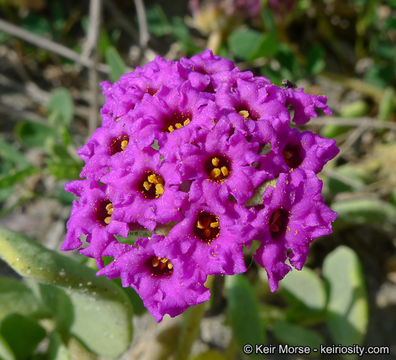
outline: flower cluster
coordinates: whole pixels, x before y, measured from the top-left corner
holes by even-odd
[[[82,254],[94,258],[100,270],[98,274],[113,278],[120,277],[124,287],[133,287],[142,298],[146,306],[159,322],[165,314],[176,316],[188,307],[209,300],[210,292],[204,285],[208,275],[229,275],[246,272],[243,250],[255,239],[262,243],[253,258],[267,271],[271,291],[276,291],[278,283],[293,266],[299,270],[304,265],[310,243],[317,237],[331,233],[331,223],[337,215],[325,205],[321,193],[322,183],[316,175],[338,151],[334,141],[307,131],[303,132],[291,127],[292,120],[296,125],[305,124],[320,108],[326,115],[330,113],[325,97],[306,94],[302,89],[276,86],[264,77],[256,77],[250,72],[242,72],[230,61],[214,55],[208,50],[189,59],[183,57],[179,62],[163,60],[160,56],[145,66],[125,75],[116,83],[102,82],[103,91],[106,101],[101,111],[103,123],[78,154],[86,162],[81,174],[82,180],[72,181],[65,189],[80,198],[74,201],[63,250],[79,249]],[[136,242],[127,242],[128,233],[138,230],[150,231],[152,236],[139,238]],[[269,180],[277,185],[265,187],[259,203],[251,204],[251,199]],[[105,266],[103,257],[110,257],[114,260]]]

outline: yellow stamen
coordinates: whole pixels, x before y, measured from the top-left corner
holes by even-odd
[[[212,168],[210,175],[215,178],[219,176],[220,176],[221,172],[219,168],[214,168],[213,170]]]
[[[123,140],[121,143],[121,149],[124,150],[125,150],[126,146],[127,148],[128,142],[127,140]]]
[[[165,263],[169,260],[166,258],[161,258],[161,260],[159,260],[163,263]]]
[[[212,228],[216,228],[220,226],[219,225],[218,221],[210,223],[210,227]]]
[[[162,195],[164,192],[164,188],[162,184],[159,183],[155,185],[155,189],[156,195]]]
[[[213,166],[217,167],[219,165],[219,161],[220,161],[217,157],[213,157],[211,161]]]
[[[159,260],[157,259],[153,259],[152,261],[152,265],[153,267],[157,267],[159,264]]]
[[[149,178],[147,178],[150,183],[157,184],[159,183],[158,179],[156,175],[157,174],[152,174],[147,177]]]
[[[108,215],[112,215],[114,211],[114,210],[115,209],[111,208],[107,210]]]
[[[197,228],[202,229],[204,229],[204,226],[199,222],[201,221],[197,221],[197,226],[196,224]]]
[[[179,129],[183,127],[184,126],[180,123],[176,123],[175,125],[176,129]]]
[[[144,189],[147,191],[151,188],[152,184],[148,183],[150,182],[145,181],[143,184]]]
[[[230,173],[229,172],[226,166],[222,166],[224,167],[221,167],[221,173],[224,175],[222,176],[226,176]]]
[[[110,204],[107,204],[105,208],[107,212],[109,212],[111,208],[112,209],[113,208],[113,204],[112,203],[108,203]]]
[[[186,119],[183,123],[183,126],[185,126],[189,124],[190,123],[190,119]]]
[[[109,224],[111,220],[111,216],[109,216],[104,219],[104,223],[108,225]]]
[[[246,119],[247,118],[250,116],[249,111],[245,110],[240,110],[242,111],[237,112]]]
[[[173,266],[169,261],[167,265],[167,266],[170,271],[173,267]]]
[[[171,124],[168,128],[169,133],[170,132],[173,132],[174,130],[174,128]]]

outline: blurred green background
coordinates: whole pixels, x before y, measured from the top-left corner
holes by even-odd
[[[134,359],[227,359],[264,358],[243,355],[242,346],[247,343],[317,347],[336,344],[390,347],[390,355],[376,355],[378,359],[396,358],[396,85],[396,0],[286,0],[282,1],[228,0],[185,1],[177,0],[151,1],[93,0],[89,1],[35,0],[0,0],[0,227],[0,304],[0,359],[84,359],[107,358]],[[234,61],[241,69],[265,76],[278,85],[286,78],[311,93],[326,95],[334,115],[315,119],[302,128],[336,139],[341,152],[322,172],[326,202],[339,214],[334,226],[334,234],[313,242],[305,269],[288,274],[275,294],[269,292],[265,272],[251,261],[251,253],[245,254],[249,269],[245,275],[211,279],[212,300],[202,308],[188,310],[185,315],[156,324],[132,289],[122,289],[119,282],[96,278],[94,263],[76,254],[58,254],[73,197],[62,189],[65,183],[78,177],[82,164],[76,153],[100,122],[99,109],[103,101],[98,82],[109,79],[114,82],[124,73],[153,60],[157,54],[174,60],[201,52],[207,48]],[[275,354],[265,356],[269,359],[297,359],[296,355]],[[326,359],[330,356],[315,354],[297,358]],[[196,331],[190,331],[187,324],[193,324]]]

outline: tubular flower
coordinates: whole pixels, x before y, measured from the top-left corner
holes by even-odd
[[[168,314],[173,317],[181,313],[190,306],[207,301],[210,297],[209,289],[205,288],[204,283],[207,277],[190,259],[171,255],[163,240],[163,236],[154,234],[151,239],[141,238],[135,242],[135,247],[130,246],[122,250],[107,267],[99,271],[98,275],[105,275],[111,279],[120,277],[124,287],[132,286],[141,297],[145,305],[157,320],[161,321],[164,315]]]
[[[80,197],[78,201],[74,199],[72,212],[67,224],[67,234],[61,249],[66,251],[80,249],[81,253],[87,256],[95,258],[99,267],[103,267],[102,253],[113,239],[115,235],[127,236],[129,231],[129,227],[127,223],[115,219],[114,214],[118,211],[114,207],[111,195],[108,191],[108,187],[99,185],[97,181],[82,180],[78,180],[67,184],[66,190]],[[85,240],[90,246],[82,248],[82,236],[86,236]]]
[[[166,243],[172,254],[184,254],[196,262],[200,268],[208,274],[233,274],[245,272],[246,268],[243,256],[243,245],[248,245],[254,230],[250,224],[246,223],[249,213],[244,207],[230,202],[225,209],[220,212],[215,205],[197,202],[186,213],[185,217],[182,221],[172,228],[167,238]]]
[[[278,282],[292,269],[285,262],[288,257],[294,267],[300,270],[305,262],[310,244],[315,238],[332,233],[331,222],[336,219],[336,213],[326,206],[321,195],[322,183],[313,172],[297,169],[287,174],[283,173],[279,177],[275,187],[268,187],[263,195],[263,202],[264,208],[257,213],[257,217],[253,223],[257,231],[256,238],[261,241],[261,245],[254,257],[257,262],[267,270],[271,292],[278,288]]]
[[[64,188],[79,198],[74,201],[62,250],[75,250],[96,260],[100,275],[112,278],[120,277],[124,287],[133,287],[141,297],[145,305],[159,322],[165,314],[176,316],[188,307],[208,300],[210,295],[204,284],[208,275],[229,275],[245,272],[244,247],[249,247],[254,239],[262,243],[253,258],[268,272],[270,290],[276,290],[278,283],[291,268],[286,262],[288,258],[292,266],[300,270],[305,261],[310,243],[315,238],[331,233],[331,223],[337,215],[324,204],[321,194],[322,184],[316,174],[339,152],[333,140],[323,138],[313,133],[290,128],[292,120],[298,127],[316,115],[316,108],[329,113],[325,97],[305,94],[303,89],[277,87],[264,77],[256,77],[250,72],[241,72],[233,63],[206,50],[201,54],[173,62],[158,57],[145,66],[123,76],[116,83],[102,82],[105,103],[101,111],[103,124],[77,153],[86,163],[80,175],[83,179],[71,182]],[[131,246],[128,234],[141,231],[140,239]],[[266,186],[266,181],[277,179],[276,187]],[[103,257],[110,257],[114,260],[105,266]]]
[[[267,170],[269,173],[271,169],[278,169],[272,174],[276,177],[283,172],[288,172],[292,169],[298,168],[308,170],[319,173],[327,162],[337,155],[339,151],[333,139],[324,138],[316,134],[309,131],[301,132],[297,129],[286,128],[281,135],[270,153],[260,158],[259,163],[259,169]]]

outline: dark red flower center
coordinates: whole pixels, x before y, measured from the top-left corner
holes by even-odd
[[[98,202],[95,208],[95,218],[101,225],[106,226],[110,223],[112,214],[113,214],[114,209],[113,208],[113,204],[107,199],[103,199]]]
[[[289,213],[288,211],[281,208],[276,210],[271,214],[271,216],[269,222],[269,227],[270,233],[273,239],[276,239],[286,232],[289,219]]]
[[[147,87],[146,92],[147,93],[152,96],[154,97],[158,91],[158,89],[155,89],[151,87]]]
[[[140,190],[146,199],[154,199],[159,197],[163,194],[164,190],[164,180],[162,176],[150,170],[145,172],[142,180],[140,183]]]
[[[110,154],[111,156],[124,150],[128,146],[129,140],[129,136],[127,135],[122,135],[112,140],[110,144]]]
[[[164,119],[164,127],[162,131],[164,132],[168,132],[170,133],[187,125],[191,122],[192,116],[191,114],[187,112],[186,113],[177,111],[172,113],[172,115]]]
[[[209,177],[210,180],[217,182],[224,181],[229,175],[231,171],[230,165],[230,161],[226,158],[224,156],[218,155],[214,155],[216,156],[212,156],[205,162],[204,167],[206,172]]]
[[[194,233],[200,240],[204,242],[209,243],[215,238],[219,236],[220,230],[219,222],[217,217],[213,214],[209,213],[205,211],[201,211],[197,216],[194,228]]]
[[[149,269],[152,275],[155,276],[170,276],[173,272],[173,265],[169,259],[155,256],[151,256],[146,262],[146,265]]]
[[[286,164],[291,168],[296,168],[302,163],[303,159],[303,151],[300,144],[287,144],[283,150],[282,155]]]

